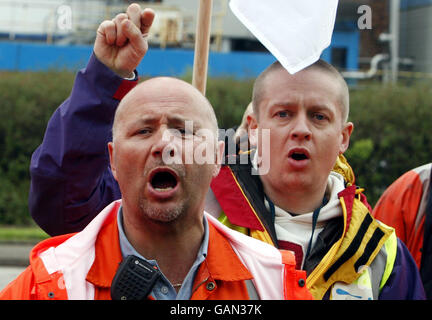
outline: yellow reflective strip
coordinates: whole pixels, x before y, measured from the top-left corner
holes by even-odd
[[[383,276],[381,280],[380,286],[380,290],[382,290],[392,271],[396,257],[397,251],[397,239],[395,231],[393,230],[389,237],[384,244],[386,251],[387,257],[386,264]]]
[[[249,150],[245,151],[240,150],[238,154],[241,155],[247,154],[251,154],[253,150]]]
[[[332,262],[338,251],[343,241],[346,232],[347,222],[347,211],[345,202],[343,197],[338,198],[340,201],[344,219],[344,229],[341,237],[330,249],[315,269],[311,273],[307,278],[307,286],[314,298],[314,299],[321,300],[328,288],[321,285],[324,284],[323,275],[324,271],[328,268],[330,263]],[[317,286],[316,282],[320,279],[320,283]]]
[[[247,235],[248,235],[248,229],[244,227],[238,226],[231,223],[228,218],[223,211],[222,211],[220,216],[218,218],[219,222],[220,222],[229,228],[244,234]]]
[[[364,192],[365,189],[361,188],[359,188],[355,190],[355,194],[357,195],[358,200],[362,201],[361,200],[361,193]]]
[[[250,230],[250,236],[254,238],[262,241],[269,244],[274,246],[273,242],[271,238],[268,233],[269,232],[265,232],[257,230]]]

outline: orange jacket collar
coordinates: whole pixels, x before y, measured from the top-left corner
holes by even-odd
[[[252,279],[252,276],[239,259],[226,238],[217,231],[216,228],[209,222],[209,244],[207,257],[204,263],[207,268],[200,267],[194,283],[200,282],[207,271],[213,279],[225,281],[234,281]],[[119,245],[118,226],[116,217],[117,211],[113,209],[113,214],[107,219],[106,223],[99,233],[95,246],[95,260],[87,275],[87,280],[96,286],[106,288],[110,287],[116,272],[119,264],[122,260],[121,250]]]

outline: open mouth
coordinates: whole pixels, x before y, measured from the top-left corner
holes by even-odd
[[[177,186],[178,182],[177,175],[173,172],[171,170],[165,169],[157,169],[152,175],[150,181],[150,183],[152,187],[155,191],[162,192],[166,192],[172,190]]]
[[[309,159],[309,155],[307,151],[305,150],[295,149],[297,150],[291,150],[288,156],[294,160],[298,161],[305,160]]]
[[[298,161],[303,160],[304,160],[308,159],[307,155],[302,153],[293,153],[291,156],[291,158]]]

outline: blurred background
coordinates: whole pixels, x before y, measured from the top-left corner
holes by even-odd
[[[373,72],[366,75],[358,72],[345,73],[348,78],[359,78],[376,76],[381,77],[386,81],[395,78],[394,70],[407,71],[428,72],[432,71],[431,45],[428,41],[431,35],[432,0],[340,0],[334,32],[331,46],[323,53],[323,58],[342,70],[354,71],[373,68]],[[112,18],[118,13],[124,11],[126,6],[134,1],[116,0],[0,0],[0,34],[1,46],[0,69],[17,71],[42,70],[49,68],[62,68],[74,71],[86,62],[95,37],[95,31],[101,21]],[[150,35],[150,44],[153,48],[140,70],[145,74],[152,76],[167,73],[181,75],[191,67],[191,50],[194,46],[198,0],[157,0],[140,3],[144,6],[151,7],[158,13]],[[256,76],[270,61],[267,51],[230,11],[227,0],[213,0],[213,7],[211,41],[211,49],[214,55],[210,61],[210,76],[228,75],[242,78]],[[375,72],[377,67],[384,72]]]
[[[432,161],[432,85],[432,0],[340,0],[331,46],[321,56],[340,70],[349,84],[351,93],[351,120],[355,125],[350,147],[346,155],[357,177],[357,184],[364,188],[372,207],[386,187],[405,171]],[[69,94],[77,71],[85,66],[91,54],[97,28],[101,21],[112,18],[126,8],[132,1],[110,0],[0,0],[0,239],[0,264],[18,264],[2,261],[2,244],[33,243],[47,236],[35,226],[28,212],[29,173],[28,168],[31,154],[41,142],[47,122],[52,113]],[[243,112],[250,100],[253,79],[275,59],[237,19],[228,8],[228,0],[213,0],[213,7],[207,95],[214,107],[221,127],[228,128],[240,123]],[[192,72],[198,0],[160,0],[143,2],[135,1],[156,11],[156,18],[149,38],[150,50],[137,70],[142,77],[162,75],[175,76],[190,81]]]

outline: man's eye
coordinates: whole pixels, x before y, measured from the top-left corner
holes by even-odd
[[[314,113],[313,116],[316,120],[322,121],[327,119],[327,118],[324,114],[318,113]]]
[[[193,132],[184,128],[176,128],[171,130],[172,134],[176,136],[188,137],[193,135]]]
[[[195,134],[194,130],[184,129],[182,129],[183,134],[188,135],[193,135]]]
[[[289,116],[288,112],[286,111],[279,111],[278,113],[277,111],[277,116],[281,118],[285,118]]]
[[[151,131],[149,128],[144,128],[146,129],[140,129],[138,132],[138,134],[143,135],[149,134]]]

